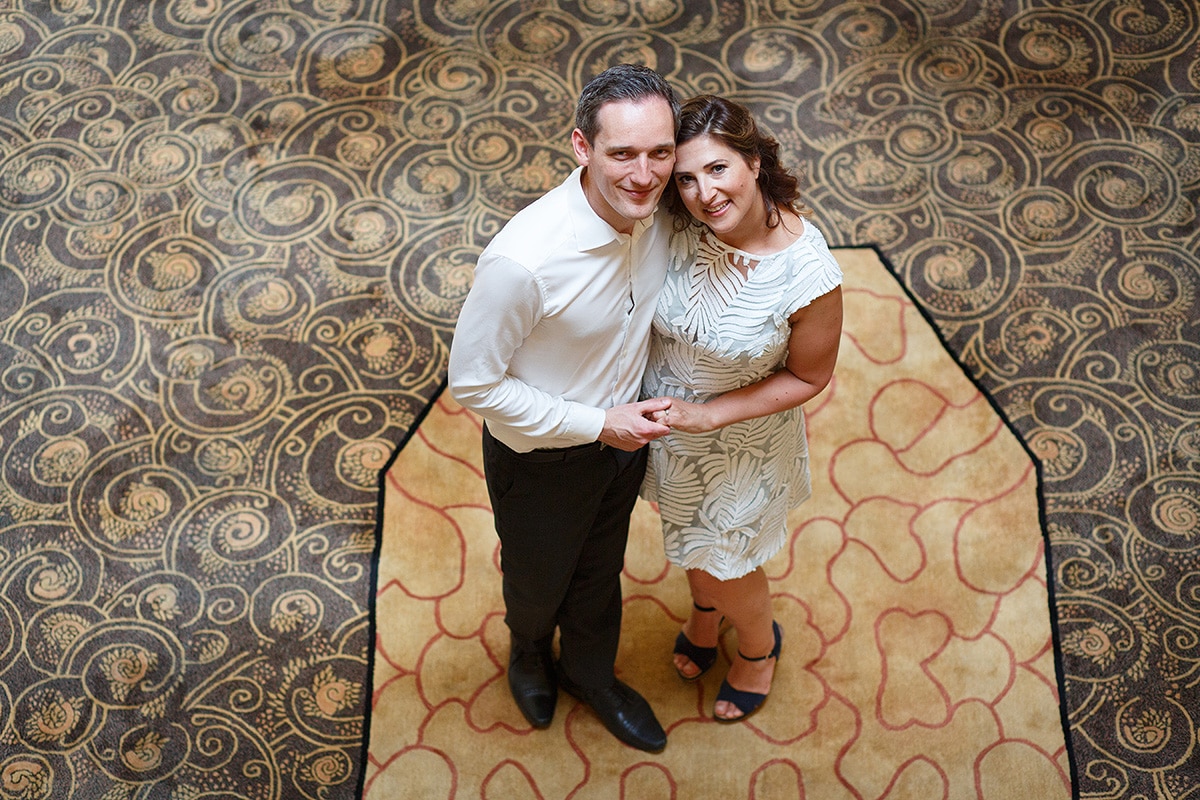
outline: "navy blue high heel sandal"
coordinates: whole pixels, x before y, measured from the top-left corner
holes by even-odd
[[[682,680],[689,682],[696,681],[714,665],[718,656],[718,650],[717,646],[707,647],[701,647],[691,642],[681,630],[676,638],[673,653],[683,655],[691,661],[699,670],[695,675],[687,675],[676,666],[676,670]],[[704,608],[693,602],[694,608],[701,612],[709,612],[716,611],[715,607]]]
[[[742,722],[761,709],[767,697],[766,693],[758,693],[739,690],[732,687],[726,678],[722,683],[715,701],[723,701],[733,704],[738,710],[742,712],[741,716],[729,718],[717,716],[714,711],[714,718],[717,722],[726,723]],[[746,661],[762,661],[768,658],[778,659],[781,651],[782,637],[782,631],[777,622],[773,621],[774,647],[768,655],[751,658],[746,656],[739,650],[738,655]]]

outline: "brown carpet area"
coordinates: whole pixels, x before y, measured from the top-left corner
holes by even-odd
[[[365,784],[401,786],[394,764],[367,758],[441,728],[371,734],[379,713],[416,720],[454,695],[430,695],[408,710],[378,703],[393,683],[372,684],[372,666],[411,665],[441,628],[425,620],[410,650],[376,651],[390,589],[373,574],[390,541],[378,524],[382,471],[439,394],[450,339],[475,256],[509,216],[568,172],[571,103],[586,78],[615,61],[636,60],[661,70],[682,93],[725,92],[752,104],[810,180],[809,199],[833,246],[875,245],[954,357],[1039,463],[1051,617],[1056,626],[1068,735],[1065,755],[1047,744],[995,748],[976,766],[914,753],[901,780],[945,786],[947,764],[982,778],[1001,760],[1039,750],[1084,798],[1186,798],[1200,792],[1195,750],[1200,692],[1200,607],[1195,582],[1200,504],[1200,7],[1192,0],[980,0],[533,1],[441,0],[0,0],[0,798],[345,798]],[[867,747],[926,731],[946,708],[1007,723],[1015,713],[995,700],[1014,686],[982,689],[946,672],[952,660],[996,646],[996,663],[1028,665],[1050,693],[1053,657],[918,609],[899,606],[874,633],[878,669],[917,678],[922,693],[827,701],[816,719],[864,706],[854,747],[831,751],[868,772],[834,775],[900,798],[908,788],[877,784],[897,766]],[[832,625],[849,601],[807,596],[797,586],[903,585],[916,566],[957,555],[925,547],[921,517],[872,509],[843,541],[869,541],[821,557],[856,569],[780,589],[790,686],[843,687],[829,672],[857,631]],[[918,441],[896,463],[938,463],[902,385],[883,395],[870,431],[889,445]],[[683,600],[669,575],[629,615],[652,645],[669,639]],[[628,672],[678,699],[677,687],[656,678],[661,646],[627,648]],[[471,586],[474,618],[458,607],[456,635],[496,625],[485,586]],[[866,532],[878,518],[911,531],[893,562]],[[684,773],[652,766],[620,774],[630,797]],[[442,789],[445,752],[415,747],[399,751]],[[470,680],[495,668],[500,651],[474,649],[453,663]],[[519,795],[527,779],[514,762],[497,770],[492,796]],[[796,771],[781,760],[746,786],[764,796]],[[964,527],[960,544],[1004,536],[1000,521]],[[922,466],[886,494],[929,488]],[[986,594],[1009,595],[966,572],[958,582]],[[648,529],[629,564],[654,563]],[[554,778],[607,798],[615,788]],[[565,727],[589,733],[587,715],[575,711]],[[451,578],[422,575],[436,595]],[[967,417],[953,402],[938,422]]]
[[[712,701],[737,643],[727,630],[719,663],[698,685],[681,682],[670,663],[671,645],[690,603],[683,573],[665,561],[657,513],[639,501],[624,573],[625,615],[617,673],[649,699],[669,735],[665,753],[650,756],[617,742],[591,713],[564,694],[552,728],[534,731],[515,708],[504,676],[508,647],[497,552],[479,451],[480,421],[443,395],[388,474],[377,605],[378,637],[367,799],[505,797],[746,798],[1068,798],[1070,782],[1053,653],[1035,469],[1026,451],[950,356],[872,249],[836,250],[845,276],[846,325],[840,362],[832,386],[808,408],[815,495],[790,517],[794,533],[787,548],[767,565],[777,619],[784,630],[784,644],[768,704],[747,723],[728,727],[710,720]]]

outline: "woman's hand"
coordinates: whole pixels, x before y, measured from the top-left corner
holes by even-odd
[[[666,425],[672,429],[687,433],[702,433],[714,430],[717,426],[714,422],[705,405],[685,401],[678,399],[673,399],[669,408],[663,411],[656,412],[654,420]]]

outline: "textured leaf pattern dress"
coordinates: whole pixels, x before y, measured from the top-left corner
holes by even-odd
[[[758,381],[782,367],[788,355],[789,316],[842,283],[842,273],[819,230],[806,220],[801,236],[785,250],[765,257],[740,251],[693,226],[673,236],[669,270],[653,322],[649,364],[643,380],[643,397],[668,396],[699,402]],[[741,422],[702,435],[676,432],[650,443],[649,466],[641,495],[660,506],[667,560],[685,569],[701,569],[723,580],[744,576],[776,554],[787,541],[787,513],[812,494],[803,409],[799,408]],[[745,278],[737,267],[739,261],[751,269]]]

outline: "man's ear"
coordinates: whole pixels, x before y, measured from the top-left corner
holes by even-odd
[[[571,142],[578,163],[582,166],[587,166],[590,160],[591,148],[586,138],[580,129],[576,128],[572,131]]]

